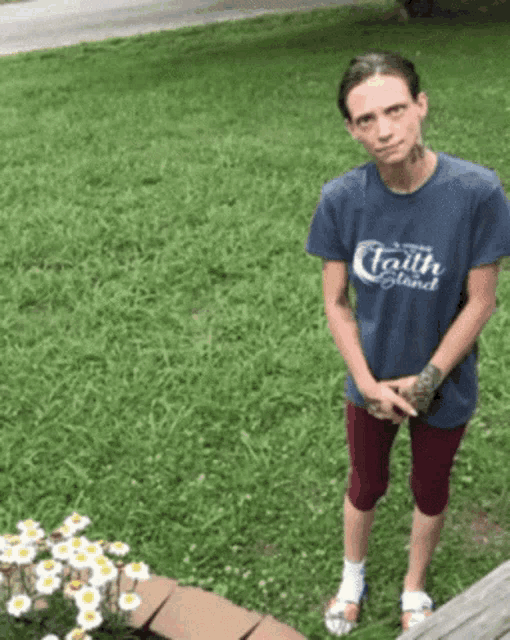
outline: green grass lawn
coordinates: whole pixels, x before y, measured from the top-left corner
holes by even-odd
[[[17,521],[33,517],[49,532],[75,509],[93,521],[83,533],[93,539],[121,540],[132,546],[127,561],[146,561],[152,572],[215,591],[243,607],[274,616],[313,640],[326,638],[321,607],[338,589],[343,565],[343,501],[348,465],[343,408],[345,366],[331,338],[323,309],[320,260],[305,254],[304,245],[322,184],[370,158],[347,134],[335,102],[338,83],[351,57],[371,47],[394,48],[415,61],[431,106],[425,140],[431,147],[495,169],[505,185],[510,184],[508,23],[380,23],[380,7],[365,7],[363,20],[348,7],[261,17],[0,58],[0,178],[1,334],[0,533],[15,533]],[[450,506],[441,541],[428,573],[427,589],[439,607],[510,557],[510,499],[507,371],[510,355],[510,276],[507,259],[498,290],[500,306],[480,338],[480,401],[452,473]],[[410,445],[407,425],[401,428],[392,452],[390,489],[379,504],[366,567],[372,597],[352,638],[390,640],[399,635],[399,598],[407,565],[413,498],[408,484]]]

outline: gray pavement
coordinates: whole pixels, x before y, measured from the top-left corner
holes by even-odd
[[[267,13],[307,10],[320,7],[356,4],[357,0],[175,0],[164,2],[157,2],[149,0],[30,0],[0,5],[0,56],[10,55],[22,52],[73,45],[82,42],[99,41],[114,37],[122,37],[207,23],[250,18]]]

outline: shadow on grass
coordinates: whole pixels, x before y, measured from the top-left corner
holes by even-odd
[[[240,21],[214,23],[124,38],[117,38],[41,52],[30,52],[17,58],[48,61],[49,72],[54,64],[60,66],[64,59],[69,68],[69,89],[77,83],[92,94],[103,91],[106,83],[109,91],[143,91],[149,86],[156,86],[187,78],[202,67],[209,67],[216,62],[237,66],[247,61],[254,61],[258,64],[292,55],[297,61],[301,55],[338,53],[348,57],[354,52],[376,47],[397,49],[416,37],[430,39],[428,28],[453,26],[457,37],[461,28],[465,42],[469,42],[471,29],[476,40],[482,27],[489,32],[498,27],[505,27],[505,21],[497,22],[495,16],[483,14],[428,18],[411,18],[408,23],[398,22],[398,16],[387,17],[391,3],[383,6],[376,5],[323,7],[312,10],[264,15]],[[94,73],[90,73],[88,62],[91,56],[95,57]]]
[[[189,75],[190,66],[210,65],[214,61],[240,63],[248,59],[273,59],[290,54],[296,55],[320,54],[335,52],[344,53],[373,47],[376,35],[378,43],[391,36],[406,41],[416,33],[415,27],[421,35],[424,27],[447,26],[462,27],[469,38],[469,29],[476,29],[478,35],[481,26],[491,27],[508,23],[509,6],[501,5],[491,8],[485,13],[478,10],[425,18],[413,18],[403,23],[396,14],[391,16],[393,3],[379,4],[369,4],[321,7],[304,11],[279,12],[236,21],[227,21],[123,38],[115,38],[63,48],[25,54],[40,59],[64,59],[77,62],[96,54],[111,54],[112,58],[105,56],[102,72],[105,81],[113,81],[118,87],[126,88],[135,82],[136,88],[164,78],[183,78]],[[139,47],[143,47],[145,54],[151,49],[158,64],[148,69],[146,57],[139,59]],[[129,45],[132,50],[125,50],[122,62],[118,57],[118,49]],[[95,69],[94,79],[97,83],[99,69]],[[393,45],[386,45],[391,48],[400,46],[398,41]]]
[[[436,15],[428,17],[416,17],[410,18],[408,22],[404,23],[395,12],[391,17],[384,17],[370,16],[364,20],[362,16],[356,23],[361,26],[381,26],[389,24],[403,24],[403,26],[421,25],[426,26],[446,25],[447,26],[468,26],[490,25],[506,23],[510,23],[510,5],[500,4],[499,5],[486,7],[484,9],[476,8],[466,10],[452,11],[437,9]]]
[[[268,67],[280,60],[299,63],[301,57],[308,58],[314,54],[337,59],[339,69],[346,65],[351,56],[371,48],[400,50],[408,47],[410,42],[419,43],[423,54],[438,55],[433,43],[434,34],[438,32],[443,36],[452,28],[457,46],[469,53],[481,48],[476,43],[482,34],[502,40],[508,20],[497,22],[494,14],[480,13],[410,19],[407,23],[400,22],[397,15],[388,18],[388,11],[395,5],[388,1],[384,6],[375,4],[323,7],[305,11],[276,13],[233,22],[227,21],[123,38],[119,38],[44,51],[29,52],[4,61],[6,78],[15,75],[7,65],[38,63],[38,76],[19,89],[18,102],[32,104],[37,114],[41,109],[62,106],[72,99],[75,90],[86,90],[89,98],[109,93],[139,93],[162,86],[172,87],[175,82],[194,80],[197,89],[205,78],[210,85],[221,81],[231,69],[235,72],[242,66]],[[59,81],[54,83],[55,72],[59,74]],[[504,56],[503,43],[499,55]]]
[[[425,27],[445,26],[464,27],[467,36],[470,30],[509,24],[508,7],[500,7],[499,16],[493,10],[486,13],[478,11],[464,11],[432,17],[411,18],[408,22],[403,22],[386,6],[365,5],[361,6],[320,7],[307,12],[308,17],[304,18],[300,12],[265,15],[238,23],[236,31],[229,23],[217,23],[199,27],[190,27],[174,32],[183,45],[186,36],[195,37],[196,41],[186,51],[186,57],[191,53],[194,62],[210,62],[210,56],[236,61],[267,53],[268,57],[275,58],[278,52],[286,53],[290,51],[306,55],[310,53],[342,52],[374,46],[374,34],[381,40],[390,32],[403,40],[407,39],[418,26],[420,34]],[[232,37],[222,43],[221,38],[227,34],[227,27],[232,31]],[[360,36],[370,36],[365,44]]]

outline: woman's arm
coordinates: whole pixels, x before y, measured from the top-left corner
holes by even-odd
[[[466,304],[444,336],[429,363],[439,369],[445,379],[453,369],[470,351],[485,325],[497,307],[496,292],[499,270],[499,263],[488,264],[471,269],[468,275],[467,290],[468,299]]]

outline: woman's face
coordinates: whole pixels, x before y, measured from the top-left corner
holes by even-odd
[[[415,144],[421,140],[421,123],[427,113],[428,104],[425,92],[418,93],[417,104],[413,100],[405,80],[400,76],[376,74],[350,90],[346,102],[353,122],[345,121],[346,126],[352,137],[361,142],[368,153],[373,156],[378,164],[393,164],[401,162],[408,157]],[[387,148],[396,145],[394,149]]]

